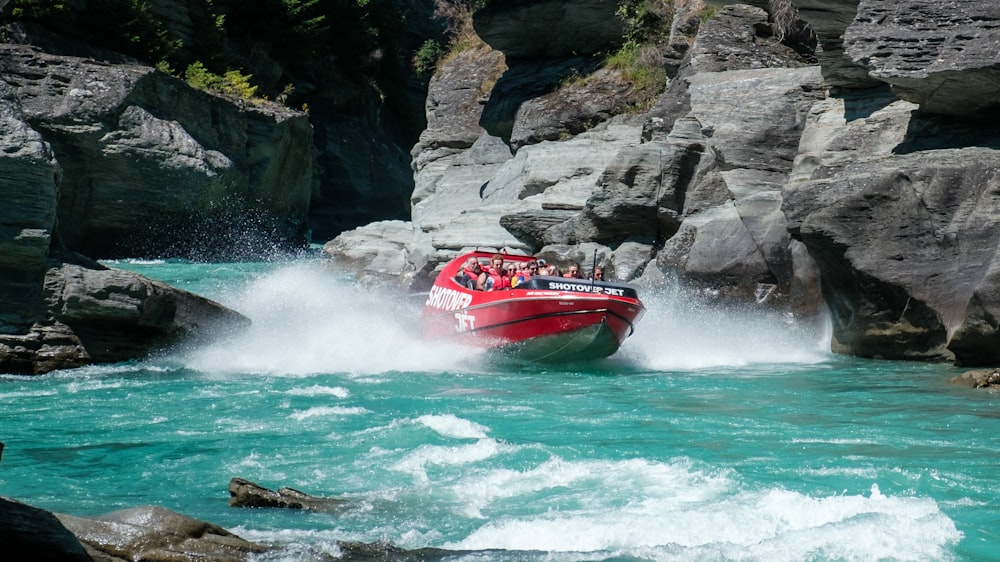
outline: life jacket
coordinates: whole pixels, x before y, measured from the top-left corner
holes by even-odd
[[[487,286],[487,290],[501,290],[507,288],[511,288],[511,278],[498,271],[491,266],[487,266],[484,270],[488,274]],[[492,279],[492,283],[488,282]]]
[[[478,273],[467,267],[463,267],[462,274],[466,279],[464,283],[468,289],[476,290],[478,281],[480,275],[483,271],[482,270]]]
[[[531,278],[530,274],[523,271],[519,271],[511,282],[513,288],[527,281]]]

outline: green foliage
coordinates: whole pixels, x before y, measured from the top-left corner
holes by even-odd
[[[699,17],[702,23],[704,23],[713,18],[721,9],[717,6],[710,5],[703,8],[699,13]]]
[[[252,100],[258,87],[252,85],[250,81],[253,75],[244,75],[238,70],[228,70],[221,76],[210,71],[199,61],[195,61],[186,68],[184,75],[184,79],[192,88],[232,95],[244,100]]]
[[[167,61],[159,61],[155,66],[157,70],[166,74],[170,75],[174,75],[174,71]]]
[[[250,81],[253,75],[244,75],[238,70],[229,70],[222,76],[222,92],[234,95],[244,100],[249,100],[254,97],[257,90],[257,86],[252,85]]]
[[[85,9],[77,10],[72,3],[41,0],[12,0],[11,15],[13,19],[33,22],[47,27],[60,34],[140,59],[153,62],[168,59],[181,45],[180,40],[169,37],[165,27],[152,12],[149,2],[141,0],[106,0],[85,3]]]
[[[621,0],[617,12],[623,23],[623,44],[621,48],[607,57],[605,65],[619,71],[624,79],[630,82],[639,99],[638,106],[643,107],[652,102],[665,86],[667,80],[666,71],[661,62],[661,46],[668,42],[674,9],[672,0]]]
[[[217,91],[221,88],[222,80],[220,76],[211,72],[199,61],[195,61],[187,67],[184,74],[184,78],[188,85],[195,89],[206,90],[213,90]]]
[[[620,0],[616,13],[624,25],[623,39],[625,43],[641,44],[646,43],[659,43],[666,42],[669,38],[671,22],[674,13],[673,0]]]
[[[414,55],[413,60],[413,65],[418,75],[424,77],[433,73],[436,69],[438,62],[446,51],[439,41],[432,39],[427,39],[421,46]]]
[[[16,19],[23,19],[29,21],[41,21],[62,16],[68,13],[68,9],[65,3],[61,2],[53,2],[45,0],[14,0],[11,15]]]

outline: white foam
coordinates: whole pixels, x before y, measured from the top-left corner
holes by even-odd
[[[313,385],[313,386],[302,388],[293,388],[287,391],[287,394],[301,396],[333,396],[338,398],[345,399],[349,397],[350,393],[348,389],[341,387],[331,387],[320,385]]]
[[[370,413],[370,411],[362,407],[320,406],[322,407],[315,407],[302,411],[298,411],[291,414],[289,418],[299,421],[315,417],[338,416],[347,416],[360,415]]]
[[[465,445],[453,446],[422,445],[409,452],[401,459],[393,464],[391,468],[398,471],[412,475],[422,486],[431,483],[426,470],[429,465],[467,465],[493,457],[506,448],[493,439],[480,439],[474,443]]]
[[[451,414],[444,415],[424,415],[416,419],[416,422],[433,430],[442,436],[459,439],[479,439],[487,437],[488,428],[474,422],[460,418]]]
[[[625,344],[620,352],[621,356],[654,370],[689,370],[723,366],[739,367],[756,364],[794,363],[799,364],[814,364],[829,360],[830,324],[828,317],[818,318],[811,322],[801,322],[767,309],[742,308],[709,304],[679,292],[667,293],[643,293],[641,297],[648,310],[636,327],[636,332]]]
[[[278,375],[307,375],[319,373],[341,373],[366,375],[396,371],[439,371],[459,369],[468,362],[479,351],[462,347],[431,344],[420,339],[416,330],[422,299],[394,298],[387,293],[367,289],[339,280],[333,271],[318,262],[298,262],[267,274],[249,285],[242,294],[222,300],[251,319],[253,323],[246,331],[209,346],[187,351],[180,360],[191,368],[210,373],[262,373]]]
[[[363,288],[339,278],[324,262],[298,261],[269,272],[234,295],[212,295],[250,318],[254,323],[248,330],[219,343],[186,353],[183,364],[208,373],[261,373],[281,375],[306,375],[318,373],[345,373],[364,376],[397,371],[477,371],[481,369],[480,350],[420,339],[417,328],[423,297],[396,297],[393,292]],[[738,309],[714,306],[676,292],[641,294],[648,311],[615,359],[657,370],[694,369],[722,366],[783,363],[813,364],[829,359],[830,321],[799,322],[763,309]]]
[[[444,545],[451,549],[503,549],[585,553],[594,552],[672,560],[730,559],[763,560],[845,559],[947,560],[947,546],[957,543],[963,536],[930,498],[884,496],[874,484],[868,494],[852,494],[818,497],[779,488],[744,490],[727,473],[711,475],[682,464],[661,464],[642,461],[604,462],[589,461],[581,463],[552,462],[538,468],[535,474],[494,473],[487,479],[470,485],[464,492],[483,509],[504,495],[515,500],[520,494],[543,499],[539,492],[545,486],[565,489],[545,510],[536,507],[533,514],[493,519],[464,538]],[[575,495],[572,490],[578,487],[587,491]],[[476,487],[491,489],[489,495]]]

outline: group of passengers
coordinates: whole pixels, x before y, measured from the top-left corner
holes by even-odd
[[[535,276],[542,275],[553,276],[574,279],[584,279],[579,262],[571,262],[566,272],[562,273],[557,266],[541,258],[534,258],[530,260],[506,263],[503,254],[493,254],[488,265],[483,266],[476,257],[469,257],[459,275],[459,281],[468,288],[483,291],[498,290],[514,288]],[[586,278],[598,281],[603,281],[603,267],[596,264],[591,276]]]

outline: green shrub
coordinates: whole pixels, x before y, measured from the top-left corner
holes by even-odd
[[[188,85],[196,89],[210,91],[218,91],[221,89],[222,81],[221,77],[211,72],[199,61],[195,61],[187,67],[184,74],[184,78]]]
[[[221,76],[210,71],[199,61],[195,61],[188,66],[184,74],[184,79],[192,88],[235,96],[243,100],[249,101],[254,99],[258,87],[250,83],[252,75],[244,75],[241,71],[232,69],[228,70]]]
[[[251,100],[255,95],[258,86],[252,85],[250,81],[253,75],[244,75],[238,70],[229,70],[222,76],[222,92],[234,95],[244,100]]]
[[[432,39],[427,39],[421,46],[414,55],[413,60],[413,67],[419,76],[425,77],[433,73],[436,69],[438,62],[446,51],[439,41]]]
[[[618,51],[608,56],[606,63],[608,67],[618,70],[623,78],[628,81],[639,95],[641,101],[637,104],[641,107],[646,105],[662,92],[667,82],[666,70],[658,62],[657,50],[655,46],[642,45],[632,42],[628,42]]]
[[[615,52],[608,55],[606,59],[606,66],[618,70],[622,77],[632,84],[637,100],[636,107],[640,109],[647,107],[664,89],[667,81],[666,71],[662,63],[662,48],[669,40],[670,29],[674,11],[672,0],[621,0],[618,6],[617,14],[623,24],[623,45]]]

